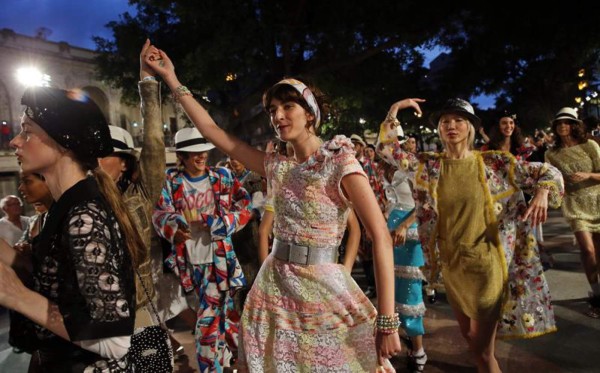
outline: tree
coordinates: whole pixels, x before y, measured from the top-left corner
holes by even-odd
[[[577,91],[577,70],[597,65],[600,48],[600,24],[588,5],[577,2],[565,7],[539,7],[532,13],[502,1],[501,5],[481,4],[464,11],[456,19],[440,32],[438,42],[452,50],[452,62],[442,74],[444,80],[439,84],[449,90],[477,93],[499,94],[498,111],[508,106],[519,114],[522,124],[531,131],[535,128],[545,127],[559,107],[577,105],[574,101]]]
[[[440,106],[449,97],[471,98],[480,93],[498,95],[497,110],[509,106],[518,113],[526,127],[538,127],[547,122],[559,107],[575,104],[573,100],[577,91],[577,71],[583,67],[589,71],[598,60],[600,24],[587,5],[575,3],[566,7],[539,7],[533,12],[526,12],[519,6],[507,1],[478,3],[467,6],[453,2],[387,2],[355,0],[305,0],[291,1],[257,0],[245,1],[223,0],[194,1],[188,0],[131,0],[138,7],[136,17],[127,14],[107,25],[113,30],[114,40],[96,38],[99,52],[100,77],[125,90],[129,99],[136,99],[137,53],[146,36],[172,57],[184,82],[199,96],[207,96],[212,103],[204,102],[212,110],[219,110],[229,117],[236,111],[241,119],[258,104],[262,91],[285,76],[301,76],[313,81],[332,97],[332,114],[325,128],[331,133],[361,132],[360,117],[374,130],[391,103],[402,97],[413,96],[427,98],[423,108],[427,113]],[[424,57],[420,48],[434,45],[447,47],[448,53],[433,72],[423,65]],[[425,120],[406,115],[406,120],[413,126],[424,124]],[[480,113],[493,122],[496,111]]]
[[[196,1],[134,0],[138,13],[136,17],[127,14],[107,25],[113,30],[114,40],[97,38],[99,73],[101,78],[124,90],[130,100],[136,100],[137,52],[145,37],[150,37],[155,44],[167,51],[174,61],[183,81],[196,93],[213,97],[211,109],[232,112],[243,105],[245,99],[250,97],[256,102],[256,92],[261,92],[284,76],[301,76],[313,81],[332,97],[332,111],[336,116],[329,123],[336,132],[348,133],[359,129],[358,118],[366,118],[368,123],[374,123],[382,117],[391,103],[402,95],[413,94],[418,90],[418,76],[424,74],[423,57],[415,47],[424,44],[436,34],[436,28],[431,25],[442,22],[446,14],[444,6],[430,14],[428,23],[409,15],[419,10],[413,4],[401,2],[385,3],[351,0],[313,1],[307,0],[291,2],[267,0],[241,1],[227,0]]]

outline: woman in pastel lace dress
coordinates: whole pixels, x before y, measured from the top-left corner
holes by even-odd
[[[178,80],[171,62],[163,51],[157,56],[149,57],[149,63],[169,87],[191,120],[206,138],[231,157],[242,161],[247,168],[267,177],[272,196],[275,216],[273,249],[261,268],[246,301],[242,316],[240,332],[239,370],[255,372],[299,372],[314,371],[341,372],[368,372],[378,370],[393,370],[387,359],[399,352],[401,347],[397,331],[399,320],[394,311],[394,280],[392,242],[384,219],[364,172],[355,157],[351,141],[342,135],[324,143],[317,136],[322,111],[317,91],[294,79],[285,79],[271,87],[263,97],[263,105],[279,138],[293,145],[294,157],[261,152],[219,128],[207,112]],[[350,206],[355,210],[373,239],[378,289],[378,305],[380,315],[352,278],[349,271],[337,262],[337,250],[345,230]]]

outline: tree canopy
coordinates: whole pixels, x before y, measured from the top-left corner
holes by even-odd
[[[450,97],[470,98],[479,94],[498,95],[497,110],[507,107],[516,110],[526,127],[540,126],[561,106],[575,106],[579,70],[584,67],[590,75],[598,60],[599,24],[592,13],[582,5],[554,9],[549,6],[528,13],[506,2],[488,2],[468,8],[451,2],[432,2],[334,0],[326,1],[304,0],[292,1],[257,0],[245,1],[223,0],[194,1],[190,0],[131,0],[137,7],[137,15],[126,14],[106,25],[113,30],[113,40],[96,38],[100,78],[124,90],[126,97],[134,101],[138,70],[137,61],[140,47],[147,36],[172,58],[182,81],[196,93],[207,98],[210,109],[241,116],[259,103],[262,92],[283,77],[296,76],[312,81],[330,96],[332,113],[325,128],[332,132],[349,134],[367,128],[375,130],[391,104],[398,99],[406,97],[421,97],[428,100],[423,106],[427,114]],[[435,46],[446,48],[449,53],[430,67],[424,65],[424,50]],[[412,127],[424,123],[426,119],[405,115],[404,119]],[[479,112],[489,123],[496,120],[495,111]]]

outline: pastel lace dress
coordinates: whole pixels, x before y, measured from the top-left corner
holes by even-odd
[[[241,323],[240,370],[254,372],[367,372],[376,370],[374,331],[375,308],[342,265],[335,263],[312,265],[301,265],[279,260],[270,254],[261,268],[246,301]],[[340,184],[343,177],[353,173],[364,175],[364,171],[355,157],[351,142],[345,136],[338,136],[324,144],[304,164],[276,154],[267,155],[265,166],[272,193],[275,214],[274,235],[277,240],[318,248],[339,246],[345,230],[349,209]]]

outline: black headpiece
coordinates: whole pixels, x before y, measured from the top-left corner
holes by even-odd
[[[20,103],[26,106],[25,114],[47,132],[49,136],[66,149],[71,150],[79,159],[86,160],[92,158],[104,157],[110,155],[114,150],[107,121],[99,107],[82,91],[73,90],[69,91],[47,87],[29,87],[24,93]]]

